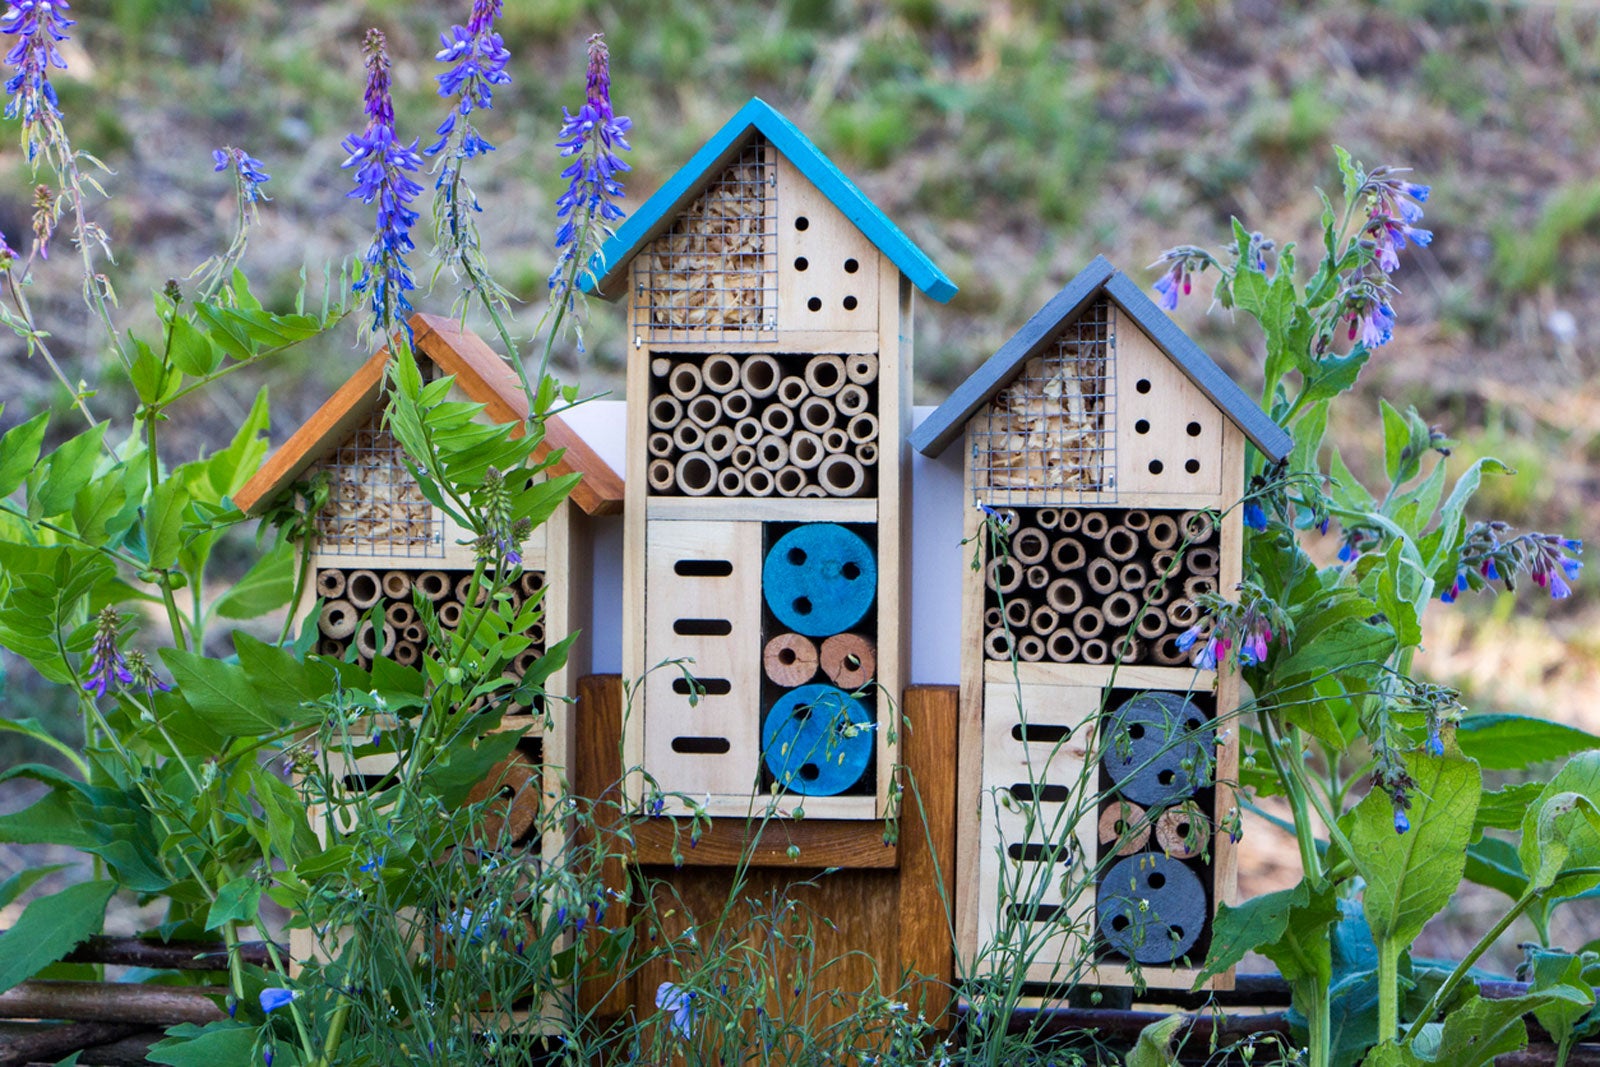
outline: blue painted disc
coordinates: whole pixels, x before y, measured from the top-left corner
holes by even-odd
[[[763,749],[765,764],[782,789],[806,796],[828,796],[840,794],[856,784],[868,768],[875,747],[869,714],[860,702],[840,688],[822,684],[810,684],[788,691],[771,707],[763,732]]]
[[[849,629],[861,621],[873,604],[877,581],[876,561],[869,544],[858,535],[838,524],[816,523],[798,527],[781,537],[768,553],[763,566],[763,590],[769,608],[784,626],[807,636],[829,636]]]

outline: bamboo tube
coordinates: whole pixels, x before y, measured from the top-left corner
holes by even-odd
[[[1143,564],[1136,562],[1127,563],[1120,569],[1118,578],[1120,587],[1125,591],[1143,594],[1150,581],[1149,575]]]
[[[1013,641],[1009,630],[1001,628],[989,632],[985,638],[984,645],[987,658],[994,660],[1010,660],[1013,647]]]
[[[1029,622],[1032,630],[1042,636],[1047,636],[1056,631],[1060,623],[1060,616],[1056,611],[1047,605],[1041,605],[1032,612]]]
[[[347,577],[346,594],[349,601],[358,609],[363,611],[373,606],[380,598],[382,591],[381,583],[378,576],[374,571],[362,569],[350,572]]]
[[[1046,642],[1047,654],[1053,662],[1076,662],[1080,653],[1080,646],[1076,635],[1068,628],[1057,628],[1048,638]]]
[[[821,434],[825,453],[834,454],[845,452],[849,445],[849,437],[843,429],[834,427]]]
[[[706,432],[703,443],[706,453],[714,460],[723,460],[729,456],[736,444],[736,440],[732,428],[726,425],[719,425],[711,428]]]
[[[453,591],[453,596],[455,600],[464,604],[469,603],[468,596],[472,593],[473,575],[467,574],[456,582]],[[488,599],[488,587],[481,582],[471,603],[478,606],[482,604]]]
[[[1118,589],[1105,598],[1101,610],[1108,625],[1114,627],[1124,627],[1133,621],[1138,613],[1139,601],[1132,593]]]
[[[1122,525],[1135,532],[1142,532],[1148,529],[1150,518],[1149,512],[1141,509],[1131,509],[1124,513],[1121,521]]]
[[[771,355],[759,354],[744,358],[740,370],[740,380],[743,387],[754,398],[764,398],[770,396],[775,391],[782,376],[779,364]]]
[[[354,662],[358,669],[365,671],[370,671],[372,667],[372,659],[366,656],[356,655]]]
[[[1051,582],[1046,593],[1046,599],[1050,607],[1063,616],[1069,615],[1082,606],[1084,598],[1082,588],[1075,580],[1068,578],[1060,578]]]
[[[713,491],[717,484],[718,464],[702,452],[688,453],[677,461],[675,474],[677,487],[688,496],[704,496]]]
[[[545,574],[541,571],[525,570],[518,580],[518,587],[525,598],[532,598],[545,588]]]
[[[1218,574],[1220,569],[1220,557],[1218,552],[1209,548],[1191,548],[1185,555],[1185,565],[1191,574],[1203,576],[1212,576]]]
[[[537,649],[539,654],[542,656],[545,642],[545,625],[541,622],[530,626],[526,632],[527,635]]]
[[[732,466],[721,467],[717,477],[717,490],[723,496],[732,497],[742,495],[745,487],[745,480],[743,472]]]
[[[736,421],[733,427],[734,434],[738,444],[753,445],[767,432],[760,418],[749,416]]]
[[[1022,634],[1016,642],[1019,659],[1028,662],[1037,662],[1045,659],[1046,649],[1044,640],[1036,634]]]
[[[1191,600],[1187,598],[1177,598],[1166,606],[1166,616],[1172,626],[1181,629],[1187,629],[1194,625],[1199,619],[1199,611],[1197,605]]]
[[[1080,648],[1080,657],[1082,662],[1093,665],[1102,665],[1109,662],[1109,648],[1106,642],[1098,638],[1082,641]]]
[[[1040,529],[1051,530],[1056,529],[1060,516],[1060,511],[1055,508],[1040,508],[1035,513],[1034,522]]]
[[[665,378],[670,372],[671,368],[671,360],[666,357],[654,357],[651,362],[651,372],[653,376]]]
[[[526,676],[527,671],[533,667],[543,655],[542,649],[537,647],[531,647],[514,656],[512,663],[512,669],[518,679]]]
[[[998,520],[1008,531],[1016,530],[1021,526],[1020,513],[1014,508],[1006,507],[995,509]]]
[[[345,646],[343,642],[323,636],[317,643],[317,653],[325,657],[337,658],[342,656]]]
[[[414,666],[420,658],[421,652],[420,646],[414,642],[401,640],[396,642],[394,649],[394,660],[404,666]]]
[[[1046,589],[1052,580],[1052,575],[1049,569],[1041,564],[1034,564],[1027,567],[1024,573],[1024,579],[1028,589],[1037,591]]]
[[[342,599],[329,600],[323,605],[318,622],[319,630],[330,639],[343,640],[354,634],[359,620],[359,612],[350,601]]]
[[[1174,582],[1168,579],[1158,578],[1153,580],[1147,587],[1144,596],[1146,603],[1152,606],[1163,606],[1172,598]]]
[[[1151,558],[1151,567],[1152,573],[1157,576],[1163,576],[1173,573],[1177,560],[1177,553],[1170,549],[1164,549],[1155,552]]]
[[[1024,527],[1014,531],[1011,537],[1010,546],[1011,554],[1020,562],[1026,564],[1037,564],[1047,557],[1050,550],[1050,542],[1041,530],[1031,527]]]
[[[668,383],[671,394],[681,400],[686,401],[702,392],[703,378],[699,367],[692,363],[675,364],[668,377]]]
[[[662,394],[652,399],[648,408],[650,427],[660,430],[669,430],[676,426],[683,418],[683,407],[678,399],[670,395]]]
[[[1070,534],[1078,532],[1081,528],[1083,512],[1073,508],[1065,508],[1060,511],[1057,524],[1057,528],[1063,533]]]
[[[674,442],[671,434],[661,431],[650,432],[647,441],[647,448],[651,456],[661,458],[669,457],[674,449]]]
[[[386,621],[398,630],[416,621],[417,617],[416,609],[407,601],[398,601],[387,606],[384,615]]]
[[[706,359],[702,369],[702,377],[705,387],[715,393],[722,394],[728,393],[740,384],[740,369],[738,361],[728,354],[713,354]]]
[[[330,569],[317,571],[316,578],[316,594],[327,601],[339,598],[343,595],[346,585],[345,575],[341,571]]]
[[[1099,511],[1090,511],[1083,514],[1080,528],[1085,537],[1094,540],[1100,540],[1104,538],[1110,529],[1110,522],[1104,513]]]
[[[816,673],[819,665],[819,653],[812,639],[796,633],[784,633],[768,641],[763,652],[763,666],[768,678],[781,687],[792,688],[809,683]]]
[[[761,467],[754,467],[745,472],[745,485],[746,491],[750,496],[763,497],[770,496],[773,492],[775,487],[773,478],[770,472]]]
[[[402,639],[420,645],[426,638],[427,634],[425,629],[420,622],[413,622],[405,627],[399,634]]]
[[[1110,646],[1110,653],[1114,662],[1125,665],[1139,663],[1143,658],[1144,653],[1143,644],[1134,635],[1124,634],[1112,639]]]
[[[1067,573],[1085,566],[1086,554],[1083,544],[1075,538],[1065,537],[1054,542],[1051,548],[1051,562],[1057,573]]]
[[[774,482],[778,495],[791,498],[798,497],[801,491],[807,485],[807,477],[804,471],[800,468],[791,464],[779,468],[774,474]]]
[[[816,397],[809,397],[798,407],[799,421],[806,430],[820,434],[834,425],[838,412],[834,404],[829,400]]]
[[[824,457],[824,452],[821,437],[817,434],[802,430],[794,433],[789,439],[790,460],[796,466],[804,470],[810,470],[819,465]]]
[[[647,469],[648,484],[652,490],[659,493],[669,491],[674,487],[675,481],[674,465],[669,459],[656,459],[651,461]]]
[[[852,417],[866,412],[870,402],[870,397],[866,389],[859,385],[848,384],[839,390],[836,399],[836,404],[839,412],[843,415]]]
[[[806,363],[804,373],[805,382],[813,395],[820,397],[831,397],[840,391],[846,381],[844,362],[838,355],[820,355],[810,358]]]
[[[396,570],[385,571],[382,577],[382,585],[384,596],[393,600],[399,600],[410,596],[412,585],[412,579],[406,573]]]
[[[1217,591],[1216,581],[1213,577],[1194,576],[1185,579],[1183,584],[1184,596],[1189,599],[1198,601],[1200,597],[1208,593],[1213,593]]]
[[[986,630],[996,628],[1002,626],[1004,617],[999,607],[993,606],[985,610],[983,618],[984,627]]]
[[[725,413],[721,402],[721,398],[713,394],[702,394],[693,398],[685,406],[686,415],[705,430],[717,425],[724,420]]]
[[[1127,801],[1112,799],[1102,811],[1099,818],[1099,835],[1101,843],[1108,846],[1115,844],[1117,856],[1128,856],[1139,852],[1145,848],[1151,835],[1151,828],[1145,808]]]
[[[441,604],[437,611],[437,617],[441,626],[447,629],[455,629],[459,624],[463,614],[463,606],[457,601],[451,600]]]
[[[1185,537],[1192,543],[1204,543],[1210,539],[1215,529],[1214,520],[1208,512],[1196,510],[1184,512],[1180,521],[1180,526]]]
[[[761,424],[768,433],[781,437],[787,437],[795,427],[795,416],[793,410],[783,405],[770,405],[763,412],[761,418]]]
[[[754,402],[751,396],[745,389],[734,389],[722,397],[722,405],[727,417],[735,420],[750,416],[754,406]]]
[[[810,390],[803,378],[791,376],[783,378],[779,383],[776,393],[778,400],[783,406],[791,408],[796,407],[810,395]]]
[[[1156,639],[1167,631],[1167,620],[1164,613],[1152,606],[1145,609],[1141,614],[1136,624],[1136,631],[1142,637],[1148,640]]]
[[[1009,626],[1014,629],[1024,629],[1028,626],[1032,612],[1032,605],[1026,600],[1019,597],[1008,599],[1004,605],[1004,614]]]
[[[1123,526],[1118,525],[1111,528],[1102,542],[1104,552],[1111,560],[1121,563],[1132,559],[1137,553],[1140,546],[1138,537],[1134,532]]]
[[[823,488],[815,483],[812,483],[805,486],[800,493],[800,498],[824,498],[828,495]]]
[[[845,454],[829,455],[818,468],[818,482],[832,496],[844,497],[856,495],[865,484],[865,470],[855,458]]]
[[[992,590],[998,593],[1007,594],[1014,592],[1022,582],[1023,569],[1012,560],[1007,558],[997,558],[988,563],[985,570],[985,584]]]
[[[1072,623],[1074,631],[1082,638],[1093,638],[1105,630],[1106,621],[1103,612],[1099,609],[1091,607],[1084,607],[1074,613]]]
[[[847,426],[847,431],[849,439],[859,444],[874,441],[879,437],[879,423],[877,417],[870,413],[862,413],[851,418]]]
[[[789,448],[786,440],[777,436],[766,436],[756,447],[757,459],[761,466],[770,471],[775,471],[787,465],[789,460]]]
[[[1102,595],[1110,593],[1117,589],[1118,579],[1117,569],[1106,559],[1093,559],[1086,565],[1086,580],[1091,590]]]
[[[1156,514],[1151,517],[1146,533],[1146,540],[1156,550],[1170,550],[1177,544],[1179,535],[1178,524],[1169,514]]]
[[[858,445],[855,451],[856,459],[865,467],[870,467],[876,464],[878,456],[878,449],[876,443],[868,442]]]
[[[820,664],[823,671],[838,687],[847,690],[856,690],[870,682],[876,674],[876,651],[873,642],[865,636],[852,633],[840,633],[824,640],[820,649]]]
[[[850,382],[860,385],[868,385],[877,379],[879,372],[879,360],[876,355],[863,353],[845,357],[845,367],[846,375]]]
[[[395,631],[385,623],[380,629],[370,620],[364,620],[357,630],[355,642],[359,654],[369,658],[375,658],[379,655],[388,656],[393,650],[396,640]]]
[[[679,449],[685,452],[694,452],[702,448],[704,441],[704,430],[699,424],[687,419],[679,423],[674,429],[674,442]]]
[[[423,593],[424,597],[430,601],[437,602],[448,596],[450,589],[450,581],[444,572],[436,570],[421,572],[415,580],[415,587]]]
[[[745,444],[739,444],[730,455],[730,461],[733,467],[741,472],[746,471],[755,466],[757,458],[755,450],[752,446]]]
[[[1158,818],[1155,829],[1157,843],[1167,855],[1175,859],[1186,860],[1202,855],[1208,846],[1211,835],[1210,821],[1199,806],[1192,801],[1186,801],[1163,812]]]

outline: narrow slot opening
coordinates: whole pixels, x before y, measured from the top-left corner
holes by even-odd
[[[682,754],[727,754],[731,749],[731,744],[726,738],[685,736],[673,738],[671,745],[673,751]]]
[[[731,561],[708,559],[687,559],[674,562],[675,575],[687,577],[726,577],[732,575],[733,567]]]
[[[726,636],[732,633],[732,624],[729,620],[689,618],[675,620],[673,624],[674,633],[681,636]]]

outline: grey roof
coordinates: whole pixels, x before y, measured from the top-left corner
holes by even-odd
[[[1132,281],[1102,256],[1097,256],[963,383],[910,436],[911,445],[926,456],[937,456],[963,432],[968,421],[1036,355],[1102,291],[1110,297],[1247,437],[1271,461],[1281,460],[1293,447],[1292,437],[1268,415]]]

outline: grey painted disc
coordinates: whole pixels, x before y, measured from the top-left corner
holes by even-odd
[[[1102,878],[1097,895],[1097,927],[1102,938],[1115,951],[1142,964],[1171,964],[1194,948],[1205,925],[1208,910],[1204,888],[1198,876],[1188,865],[1159,853],[1142,853],[1117,861]]]
[[[1119,787],[1118,796],[1147,807],[1164,806],[1193,795],[1199,788],[1211,784],[1216,732],[1205,712],[1182,694],[1150,691],[1130,698],[1107,717],[1103,743],[1102,762],[1113,782]]]

